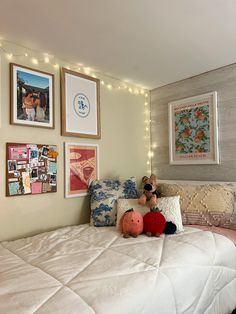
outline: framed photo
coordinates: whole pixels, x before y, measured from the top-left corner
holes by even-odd
[[[83,74],[62,68],[61,71],[61,95],[62,115],[61,113],[62,121],[62,135],[67,136],[73,136],[87,138],[101,138],[100,125],[100,81],[97,79]]]
[[[168,103],[169,115],[169,162],[174,165],[193,164],[219,164],[218,132],[217,98],[217,93],[216,91],[204,94]]]
[[[74,143],[65,143],[65,197],[67,198],[84,196],[88,194],[88,188],[91,181],[99,178],[98,160],[99,156],[98,145],[94,144]]]
[[[33,69],[12,63],[10,64],[11,82],[11,104],[10,123],[19,125],[49,128],[54,128],[54,75],[52,74]]]

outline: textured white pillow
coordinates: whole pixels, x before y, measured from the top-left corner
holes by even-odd
[[[180,206],[179,202],[180,198],[179,196],[175,196],[171,197],[167,197],[159,198],[157,200],[157,205],[161,212],[165,217],[166,221],[171,221],[176,224],[177,230],[177,232],[180,232],[184,230],[183,226],[182,221]],[[125,212],[130,209],[133,208],[133,210],[140,212],[143,215],[151,210],[147,206],[143,206],[138,204],[138,199],[118,199],[117,202],[117,219],[116,226],[118,229],[120,219]]]
[[[166,197],[158,198],[157,201],[157,206],[161,211],[161,212],[164,216],[166,220],[167,221],[171,221],[176,224],[177,230],[177,232],[184,231],[182,220],[180,205],[180,196],[174,196],[170,197]]]

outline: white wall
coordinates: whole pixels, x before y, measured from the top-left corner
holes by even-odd
[[[9,61],[1,51],[1,93],[0,97],[1,103],[0,144],[0,240],[6,240],[34,234],[61,226],[88,222],[90,213],[88,197],[64,199],[64,162],[63,145],[65,141],[70,142],[98,143],[100,151],[100,178],[117,178],[124,179],[134,175],[139,182],[144,174],[148,174],[150,167],[147,163],[147,155],[150,145],[148,134],[145,135],[145,120],[149,119],[144,102],[148,100],[142,95],[134,95],[125,90],[109,90],[101,84],[101,140],[84,139],[75,137],[61,137],[60,132],[60,85],[59,70],[42,62],[37,66],[33,65],[28,57],[14,57],[11,62],[32,67],[55,74],[55,130],[12,125],[9,124]],[[59,153],[58,162],[58,192],[49,194],[5,197],[5,174],[6,142],[32,143],[53,144],[57,145]],[[26,50],[15,45],[8,43],[7,49],[21,53]],[[67,64],[59,60],[61,65],[66,66]],[[114,85],[120,82],[113,81]],[[101,79],[107,79],[104,75]],[[34,53],[27,49],[30,54]]]

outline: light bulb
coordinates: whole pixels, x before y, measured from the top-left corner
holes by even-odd
[[[102,80],[101,83],[103,85],[106,83]]]
[[[107,87],[109,90],[112,89],[112,85],[110,84],[108,84]]]
[[[36,58],[32,58],[32,63],[36,65],[38,64],[38,60]]]
[[[45,63],[49,63],[50,59],[49,61],[49,57],[46,56],[44,59]]]
[[[13,54],[12,53],[9,53],[8,52],[7,57],[9,60],[13,58]]]

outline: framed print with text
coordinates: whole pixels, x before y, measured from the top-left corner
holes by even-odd
[[[217,96],[217,92],[212,92],[200,95],[171,102],[168,104],[169,108],[169,162],[174,165],[193,164],[219,164],[218,132]]]

